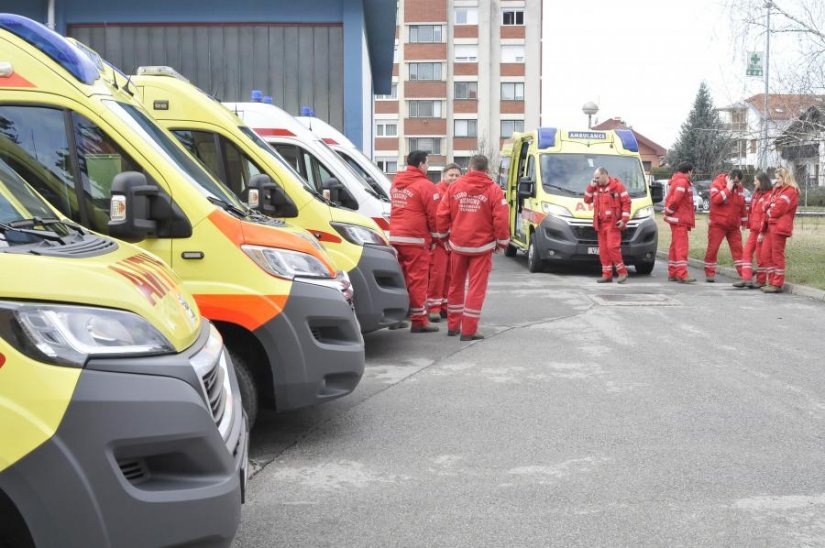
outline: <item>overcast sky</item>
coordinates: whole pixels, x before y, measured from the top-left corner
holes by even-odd
[[[580,109],[585,102],[594,100],[599,106],[598,121],[619,116],[636,130],[666,147],[672,145],[689,112],[701,81],[707,81],[717,108],[764,90],[763,79],[745,78],[745,49],[754,49],[753,45],[744,45],[731,29],[731,18],[723,0],[633,0],[626,2],[606,0],[544,0],[544,35],[542,109],[542,125],[586,128],[587,119]]]

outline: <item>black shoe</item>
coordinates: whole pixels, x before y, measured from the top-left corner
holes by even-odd
[[[448,315],[447,311],[444,309],[443,308],[440,312],[440,317],[443,319],[447,319]]]
[[[429,313],[428,318],[431,323],[440,323],[442,317],[438,314],[430,314]]]
[[[469,341],[482,340],[486,337],[478,333],[474,333],[476,334],[468,335],[461,335],[460,340],[463,341]]]
[[[439,331],[439,327],[432,325],[413,325],[410,329],[410,333],[431,333]]]
[[[447,336],[456,336],[460,335],[460,331],[458,330],[448,330],[447,332]]]
[[[596,283],[611,283],[612,281],[612,277],[602,277],[597,280],[596,279]]]
[[[706,277],[706,283],[715,283],[715,277]]]

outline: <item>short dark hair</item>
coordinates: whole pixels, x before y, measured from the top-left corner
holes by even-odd
[[[678,172],[686,174],[687,173],[694,170],[694,167],[692,163],[688,162],[683,162],[678,165],[677,170]]]
[[[469,169],[477,171],[487,172],[489,167],[489,162],[487,157],[483,155],[479,154],[471,157],[469,161]]]
[[[759,183],[758,188],[754,190],[761,192],[765,192],[771,189],[771,182],[769,177],[767,173],[763,172],[760,172],[755,175],[754,181]]]
[[[447,171],[454,170],[458,170],[460,174],[464,172],[463,171],[461,167],[456,163],[450,163],[446,165],[445,165],[442,171],[442,173],[446,173]]]
[[[732,169],[729,174],[731,178],[740,180],[741,181],[745,178],[741,169]]]
[[[604,167],[600,167],[597,167],[595,171],[600,174],[604,175],[609,176],[609,174],[608,170]]]
[[[419,167],[421,163],[427,162],[429,152],[421,150],[414,150],[409,153],[407,157],[407,166]]]

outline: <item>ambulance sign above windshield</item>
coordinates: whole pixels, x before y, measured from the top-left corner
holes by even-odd
[[[568,132],[568,138],[571,139],[606,140],[606,133],[602,132],[592,132],[576,131]]]

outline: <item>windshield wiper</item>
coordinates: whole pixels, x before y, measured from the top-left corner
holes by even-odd
[[[549,183],[543,183],[544,186],[566,192],[570,194],[577,195],[581,195],[578,192],[563,186],[551,184]]]
[[[7,232],[16,232],[22,234],[31,235],[44,240],[56,241],[63,243],[63,238],[64,236],[48,230],[33,230],[29,228],[24,228],[13,225],[16,223],[26,222],[24,221],[16,221],[10,224],[0,223],[0,231]]]
[[[33,217],[9,222],[8,225],[13,228],[33,228],[36,226],[40,226],[46,229],[50,226],[58,225],[66,227],[77,233],[82,235],[86,233],[86,231],[82,226],[64,219],[54,218],[53,217],[45,218],[35,216]]]
[[[225,210],[233,213],[243,218],[247,217],[249,214],[249,210],[245,210],[217,197],[213,196],[208,196],[207,199],[212,203],[220,207]]]

